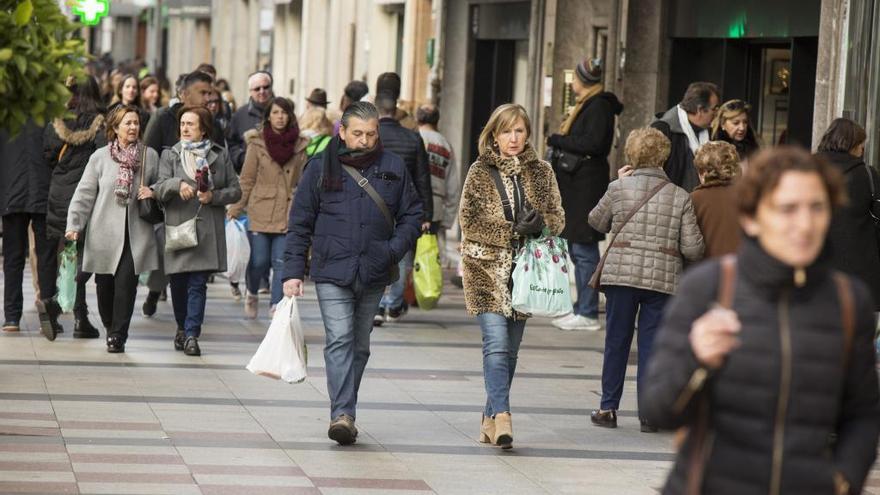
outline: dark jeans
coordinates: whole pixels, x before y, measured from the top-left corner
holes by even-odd
[[[208,271],[200,271],[196,272],[180,273],[170,275],[170,283],[173,311],[178,328],[183,328],[187,337],[199,337],[204,319],[206,301],[207,281],[212,272]]]
[[[127,229],[121,258],[114,274],[95,274],[95,280],[97,288],[98,309],[102,321],[107,329],[108,338],[113,337],[120,338],[124,343],[127,339],[136,299],[138,282],[138,275],[135,271]]]
[[[643,375],[647,370],[647,364],[651,355],[654,338],[661,322],[665,305],[670,296],[661,292],[624,286],[603,286],[606,297],[606,332],[604,356],[602,372],[602,390],[601,409],[606,410],[619,408],[633,335],[636,315],[638,312],[638,329],[637,344],[638,350],[637,393],[640,401]]]
[[[579,243],[570,243],[569,247],[573,264],[575,268],[575,278],[577,290],[577,299],[573,307],[573,312],[578,315],[593,318],[598,318],[598,292],[589,287],[589,282],[596,268],[600,258],[598,243],[583,244]]]
[[[251,232],[249,237],[251,249],[251,253],[247,269],[246,284],[248,291],[252,294],[257,294],[261,285],[261,281],[267,277],[271,267],[272,272],[270,305],[275,305],[283,298],[282,276],[284,261],[284,255],[286,234]]]
[[[48,299],[55,296],[58,265],[58,242],[47,239],[45,214],[13,213],[2,216],[3,236],[4,310],[5,322],[20,322],[23,309],[23,294],[22,290],[25,262],[29,255],[29,245],[28,226],[33,224],[37,261],[37,275],[41,298]]]

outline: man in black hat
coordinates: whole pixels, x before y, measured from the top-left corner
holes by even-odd
[[[313,108],[320,108],[326,110],[328,105],[327,95],[326,91],[320,88],[316,88],[311,91],[310,95],[306,99],[306,110]]]

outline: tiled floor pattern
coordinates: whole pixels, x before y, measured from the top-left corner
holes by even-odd
[[[72,341],[72,320],[64,316],[66,332],[52,344],[38,335],[35,313],[28,306],[21,335],[0,335],[0,494],[39,493],[186,494],[546,494],[656,494],[673,458],[670,435],[640,434],[635,412],[634,372],[628,381],[617,431],[588,427],[588,409],[597,405],[603,333],[558,332],[541,319],[528,324],[512,397],[516,448],[507,452],[475,442],[483,396],[479,328],[464,314],[461,293],[450,287],[438,310],[411,313],[404,321],[374,330],[372,356],[360,395],[358,444],[341,449],[326,438],[328,407],[322,355],[323,333],[311,286],[300,304],[310,355],[309,380],[292,386],[252,375],[243,368],[268,326],[266,301],[261,301],[262,318],[256,321],[243,320],[241,304],[233,301],[221,279],[209,287],[208,314],[202,341],[203,357],[191,358],[172,351],[170,303],[161,303],[155,319],[135,317],[125,355],[108,355],[100,341]],[[880,495],[880,475],[876,471],[865,492]]]

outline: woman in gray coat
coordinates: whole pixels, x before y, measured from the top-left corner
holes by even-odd
[[[142,174],[147,185],[157,177],[158,154],[139,141],[140,126],[138,108],[127,105],[122,105],[107,117],[107,140],[110,144],[98,149],[91,155],[69,206],[65,237],[68,241],[75,241],[85,233],[83,271],[95,273],[100,317],[107,331],[107,348],[110,353],[123,352],[135,302],[139,273],[155,269],[158,265],[157,247],[152,225],[138,216],[137,200],[152,196],[148,188],[139,189]]]
[[[170,277],[172,301],[177,327],[174,343],[176,350],[183,350],[187,355],[196,356],[201,354],[198,342],[204,317],[208,277],[213,273],[226,271],[225,206],[237,202],[241,196],[239,181],[226,151],[210,140],[213,119],[209,111],[202,107],[184,107],[179,116],[180,141],[173,148],[164,150],[160,162],[159,181],[152,186],[158,199],[165,207],[165,221],[168,226],[179,225],[198,216],[196,231],[198,242],[194,247],[165,252],[165,271]]]
[[[699,229],[690,196],[685,190],[670,182],[662,167],[670,154],[670,141],[658,130],[651,128],[633,130],[626,141],[625,152],[627,162],[634,172],[611,183],[607,191],[589,215],[589,224],[601,233],[613,232],[600,278],[601,288],[606,296],[606,331],[602,378],[602,395],[600,408],[591,413],[592,423],[600,427],[617,427],[617,411],[621,397],[637,314],[638,318],[638,352],[637,395],[641,397],[642,381],[653,345],[654,337],[662,319],[664,306],[676,287],[683,268],[683,260],[696,261],[703,257],[704,239]],[[641,432],[653,432],[657,429],[641,419]],[[644,198],[650,198],[633,215],[628,217]]]

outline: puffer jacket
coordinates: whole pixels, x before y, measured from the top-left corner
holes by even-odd
[[[608,252],[600,281],[601,285],[625,286],[672,294],[677,286],[683,267],[683,258],[692,261],[700,260],[704,252],[704,239],[699,229],[689,193],[670,182],[652,198],[630,219],[617,236]],[[589,215],[589,223],[599,232],[617,232],[626,216],[639,201],[661,182],[668,182],[668,178],[660,168],[642,168],[635,170],[632,176],[622,178],[611,183],[606,193]]]
[[[306,148],[309,142],[308,138],[300,136],[296,144],[294,153],[284,165],[277,164],[268,153],[262,133],[255,129],[245,133],[245,140],[247,144],[247,153],[240,177],[241,199],[229,208],[228,214],[235,217],[239,216],[243,209],[247,208],[250,231],[265,233],[286,233],[288,217],[296,188],[302,174],[306,161]]]
[[[849,354],[845,354],[844,310],[829,264],[820,260],[807,268],[805,284],[795,287],[793,269],[767,254],[755,239],[746,238],[738,251],[732,306],[740,322],[739,343],[718,370],[708,372],[699,365],[688,340],[694,321],[714,306],[719,294],[720,263],[715,259],[689,271],[666,311],[644,382],[641,413],[652,423],[667,430],[689,425],[692,434],[683,444],[662,493],[684,495],[689,472],[702,472],[701,495],[786,494],[808,495],[859,494],[876,455],[880,422],[878,380],[873,347],[874,324],[873,305],[867,288],[857,279],[848,277],[852,300],[853,331]],[[835,491],[833,477],[838,472],[850,485],[848,492]],[[696,437],[707,439],[703,456],[693,457]],[[702,471],[691,467],[703,463]]]
[[[501,198],[491,172],[491,168],[497,168],[500,172],[508,198],[514,198],[514,178],[520,181],[528,203],[540,212],[551,235],[558,235],[565,227],[565,217],[557,184],[552,168],[548,163],[538,159],[533,148],[529,146],[516,158],[503,158],[493,153],[485,153],[470,167],[463,188],[459,215],[463,236],[460,248],[462,259],[463,279],[466,308],[469,314],[497,313],[509,318],[524,319],[526,315],[515,313],[512,307],[510,290],[508,284],[513,270],[514,242],[521,239],[513,230],[513,223],[506,219]]]
[[[433,197],[431,185],[431,179],[428,158],[424,143],[419,133],[405,128],[394,118],[384,117],[379,120],[379,132],[384,149],[402,158],[409,172],[423,205],[422,222],[431,222],[433,215]]]
[[[0,130],[0,216],[17,213],[46,214],[47,199],[50,177],[50,171],[43,156],[43,129],[30,120],[13,139],[6,130]]]
[[[47,215],[47,233],[50,238],[60,238],[64,236],[67,222],[69,205],[91,155],[99,148],[107,144],[104,129],[104,116],[95,114],[81,114],[74,119],[65,121],[57,119],[44,130],[43,149],[46,162],[52,170],[49,188]]]

